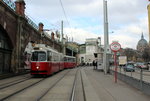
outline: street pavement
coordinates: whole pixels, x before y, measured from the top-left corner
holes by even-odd
[[[95,101],[150,101],[150,96],[145,94],[139,90],[135,88],[134,88],[127,84],[119,80],[118,79],[116,84],[114,81],[114,79],[113,75],[108,74],[106,75],[105,76],[104,72],[95,70],[94,71],[92,67],[83,67],[83,72],[85,72],[86,79],[88,82],[86,83],[90,83],[88,85],[90,84],[91,85],[90,89],[93,89],[88,92],[92,95],[89,96],[94,96],[96,97],[96,100]],[[86,91],[86,95],[88,95],[87,93]],[[89,92],[92,91],[92,93]],[[149,87],[148,89],[150,89]],[[91,100],[93,101],[95,100]],[[93,92],[93,95],[92,94]]]

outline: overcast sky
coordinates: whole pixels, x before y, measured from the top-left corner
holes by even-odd
[[[67,34],[70,38],[73,37],[74,41],[80,43],[84,43],[86,38],[95,38],[100,36],[102,39],[102,45],[103,43],[103,12],[103,0],[61,0],[67,17],[68,21],[67,21],[62,8],[61,5],[60,0],[24,0],[26,4],[26,13],[37,25],[40,21],[44,24],[44,28],[47,29],[56,29],[60,30],[60,24],[62,19],[64,22],[64,34]],[[149,4],[148,0],[107,0],[108,2],[108,9],[109,31],[109,43],[111,43],[113,39],[114,40],[118,40],[124,49],[125,48],[127,47],[135,49],[138,41],[140,40],[143,31],[144,37],[147,41],[149,40],[148,31],[148,22],[147,5]],[[113,31],[114,33],[111,32]]]

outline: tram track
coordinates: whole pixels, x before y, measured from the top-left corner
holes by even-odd
[[[85,91],[84,87],[83,78],[81,71],[80,70],[81,80],[82,87],[83,95],[83,100],[86,101]]]
[[[21,98],[21,101],[51,101],[60,99],[58,100],[62,101],[60,100],[67,101],[85,101],[87,100],[83,100],[85,96],[85,92],[84,92],[83,83],[82,79],[83,81],[82,75],[80,71],[82,69],[78,68],[74,68],[76,69],[70,69],[63,71],[56,75],[54,75],[48,78],[49,79],[42,80],[42,79],[38,82],[34,84],[35,83],[30,84],[30,85],[25,87],[21,89],[11,93],[12,94],[7,94],[7,97],[4,93],[4,97],[1,93],[0,96],[0,101],[20,101]],[[79,97],[81,98],[76,98]],[[33,81],[32,79],[31,81]],[[79,96],[76,96],[77,95]],[[81,100],[78,100],[79,99]]]
[[[55,88],[56,83],[57,85],[59,81],[60,82],[70,71],[67,72],[60,78],[51,86],[39,97],[35,100],[38,101],[40,101],[54,86]]]
[[[19,101],[17,100],[20,99],[20,96],[24,96],[29,94],[33,97],[29,97],[32,99],[26,100],[25,98],[21,98],[21,101],[37,101],[41,99],[44,95],[46,95],[47,92],[54,86],[55,86],[55,84],[51,84],[55,82],[56,84],[56,78],[59,83],[60,78],[62,78],[62,76],[68,75],[66,74],[70,71],[66,70],[67,71],[60,72],[60,73],[56,75],[51,75],[53,76],[49,77],[42,81],[42,80],[38,82],[37,83],[27,87],[19,91],[14,93],[9,96],[6,97],[2,99],[0,97],[0,101],[6,100],[7,101],[17,101],[15,100]],[[48,90],[46,85],[52,85]],[[43,85],[44,83],[45,85],[45,86]],[[52,81],[54,82],[51,82]],[[35,91],[36,90],[38,91]],[[33,92],[35,93],[32,93]]]
[[[77,73],[76,76],[75,80],[74,81],[74,87],[73,87],[71,99],[68,101],[86,101],[85,94],[84,86],[82,74],[81,70],[84,68],[80,68]]]
[[[24,74],[26,75],[17,76],[9,78],[7,78],[0,80],[0,86],[1,86],[11,83],[16,82],[20,80],[25,79],[31,77],[31,75],[29,74]]]
[[[78,70],[76,72],[73,84],[72,91],[70,98],[70,101],[75,101],[75,94],[77,81],[77,76],[79,69],[78,67]]]
[[[58,86],[59,84],[60,86],[64,78],[65,80],[65,77],[67,77],[72,73],[69,72],[74,70],[71,70],[69,71],[55,82],[52,86],[49,86],[51,87],[44,92],[46,93],[44,93],[37,99],[34,101],[43,101],[44,100],[45,101],[44,97],[50,92],[51,92],[52,89],[56,89]],[[69,98],[65,98],[69,100],[65,100],[67,101],[74,101],[75,93],[76,83],[77,73],[79,69],[77,69],[75,75],[72,85],[72,87],[69,92],[71,92],[69,94],[71,95],[67,97]],[[61,89],[63,89],[62,87]],[[69,73],[70,73],[70,74],[69,75]],[[60,90],[60,92],[61,92],[61,91]],[[57,94],[56,93],[56,95],[57,95]],[[58,96],[59,98],[59,95]],[[57,99],[57,98],[56,97],[56,99]],[[68,76],[67,76],[67,75],[68,75]]]
[[[3,96],[0,96],[0,101],[3,101],[23,91],[22,91],[31,87],[43,81],[43,80],[45,80],[45,78],[44,79],[36,80],[30,84],[27,83],[29,85],[27,85],[22,88],[16,90],[16,91],[15,90],[13,90],[10,92],[9,90],[12,89],[14,87],[10,86],[10,87],[8,87],[1,90],[0,91],[2,93],[4,91],[7,92],[8,91],[8,93],[2,94]],[[22,85],[19,85],[19,87]],[[29,81],[30,83],[31,81]],[[2,91],[2,90],[4,90]],[[30,80],[31,80],[31,79]],[[15,85],[16,86],[16,85]],[[11,88],[12,87],[12,88]]]
[[[0,85],[0,90],[14,85],[18,84],[22,82],[26,82],[24,81],[28,80],[32,78],[30,77],[26,78],[23,78],[16,80],[6,83]]]

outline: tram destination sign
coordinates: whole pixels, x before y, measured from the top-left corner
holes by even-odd
[[[117,42],[113,42],[112,44],[111,42],[110,49],[114,52],[116,52],[120,50],[121,49],[121,45]]]

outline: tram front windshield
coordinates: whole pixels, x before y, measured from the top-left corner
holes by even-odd
[[[32,57],[31,60],[34,61],[46,61],[46,53],[42,51],[36,51],[32,53]]]

